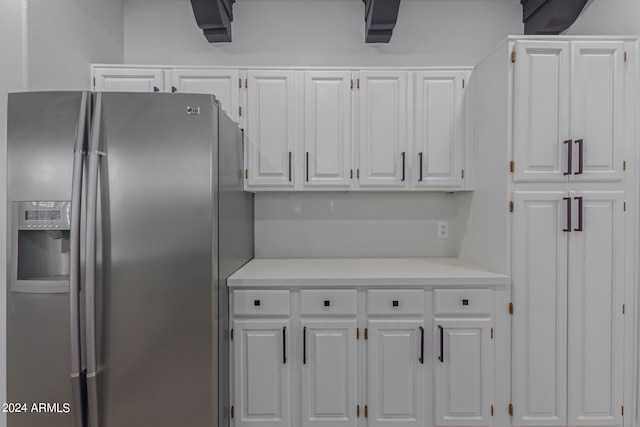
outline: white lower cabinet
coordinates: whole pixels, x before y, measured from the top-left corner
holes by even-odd
[[[493,366],[493,293],[491,289],[357,289],[265,290],[242,290],[232,292],[232,426],[315,427],[413,426],[420,427],[457,426],[492,426]]]

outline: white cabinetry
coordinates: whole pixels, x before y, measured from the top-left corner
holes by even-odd
[[[624,46],[623,41],[553,41],[517,40],[514,49],[514,157],[515,165],[514,180],[519,182],[532,181],[560,182],[568,180],[586,181],[603,180],[618,181],[622,179],[624,136],[623,124]]]
[[[464,113],[464,105],[463,98],[465,71],[416,71],[415,76],[414,98],[415,108],[415,128],[414,141],[412,181],[415,188],[431,187],[442,188],[462,188],[463,182]]]
[[[325,187],[350,189],[352,185],[353,170],[352,165],[352,109],[351,94],[352,76],[350,71],[304,71],[304,158],[305,168],[304,187]]]
[[[239,70],[231,69],[186,68],[171,69],[171,91],[181,93],[191,93],[210,94],[214,95],[219,102],[223,110],[236,122],[240,122],[239,97]]]
[[[407,94],[407,71],[393,71],[365,70],[359,72],[359,87],[358,96],[359,118],[359,139],[357,152],[358,166],[358,187],[362,189],[367,188],[377,189],[384,188],[408,188],[407,169]]]
[[[492,325],[491,315],[493,311],[492,302],[492,294],[490,290],[450,290],[436,289],[434,293],[434,308],[435,316],[433,324],[434,348],[438,350],[434,368],[434,426],[489,426],[493,423],[491,419],[492,397]]]
[[[165,91],[165,81],[164,70],[161,68],[123,68],[101,67],[95,67],[93,70],[93,81],[94,91],[134,92],[160,92]]]
[[[294,79],[294,71],[286,70],[249,70],[247,74],[248,85],[247,90],[247,131],[245,135],[247,147],[246,178],[247,187],[276,187],[285,189],[294,187],[296,169],[295,165],[296,153],[295,133],[298,116],[295,103],[296,95],[296,85]]]
[[[290,351],[289,291],[240,291],[234,293],[233,306],[233,367],[234,406],[232,410],[232,415],[236,427],[258,426],[273,427],[289,427],[291,423],[291,387],[290,382],[291,368]]]

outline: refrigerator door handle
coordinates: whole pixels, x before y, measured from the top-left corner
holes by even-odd
[[[88,104],[87,99],[90,95],[85,91],[82,95],[78,119],[78,124],[74,149],[74,156],[72,176],[71,220],[70,229],[70,269],[69,273],[70,291],[70,326],[71,348],[71,368],[72,398],[71,407],[73,408],[74,422],[75,427],[83,427],[82,390],[83,376],[81,358],[80,297],[81,268],[80,264],[81,242],[81,214],[83,167],[86,147],[84,145],[87,127]]]
[[[86,212],[86,233],[85,292],[86,328],[87,397],[88,421],[88,427],[99,427],[97,378],[96,308],[96,233],[99,163],[99,156],[104,155],[99,149],[101,125],[101,113],[102,93],[98,93],[95,104],[88,153],[88,169],[87,178],[88,182]]]

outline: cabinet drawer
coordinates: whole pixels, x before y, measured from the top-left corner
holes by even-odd
[[[344,315],[355,315],[357,312],[357,297],[356,290],[302,290],[300,293],[300,305],[301,315],[325,316]]]
[[[369,290],[367,293],[367,313],[370,315],[400,315],[405,316],[409,315],[420,316],[424,316],[424,291],[420,290]]]
[[[233,305],[232,310],[234,316],[290,316],[290,292],[287,290],[237,290],[233,292]]]
[[[492,294],[490,289],[436,289],[434,292],[434,312],[436,315],[443,314],[492,314]]]

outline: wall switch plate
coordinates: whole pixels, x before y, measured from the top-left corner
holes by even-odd
[[[438,221],[437,226],[437,237],[442,239],[446,239],[448,238],[449,230],[449,225],[447,221]]]

